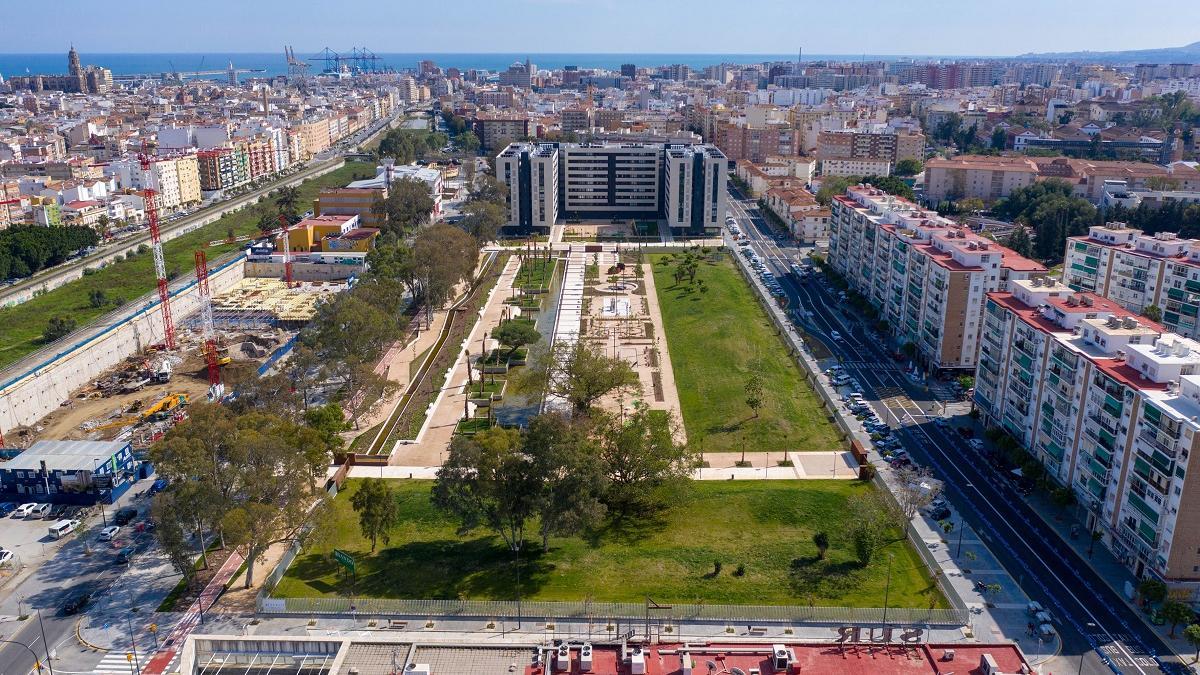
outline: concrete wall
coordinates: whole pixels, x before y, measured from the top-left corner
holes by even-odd
[[[360,276],[367,270],[364,265],[293,263],[293,279],[297,281],[344,281],[352,276]],[[245,278],[268,278],[283,279],[285,270],[283,263],[246,261],[245,266]]]
[[[65,338],[60,352],[49,355],[36,355],[19,364],[14,373],[0,384],[0,429],[8,430],[18,426],[32,425],[69,398],[72,392],[130,356],[165,338],[157,295],[150,295],[130,304],[131,308],[108,322]],[[176,324],[197,310],[199,305],[194,277],[172,286],[172,315]],[[217,295],[230,288],[244,277],[244,256],[238,256],[210,272],[209,283],[212,294]]]

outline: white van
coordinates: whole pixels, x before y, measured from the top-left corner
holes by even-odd
[[[52,505],[48,503],[38,503],[30,510],[26,517],[29,519],[37,519],[45,517],[45,514],[51,510]]]
[[[59,539],[73,532],[80,524],[79,520],[64,519],[55,523],[48,528],[50,536],[56,539]]]

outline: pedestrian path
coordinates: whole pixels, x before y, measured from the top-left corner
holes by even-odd
[[[127,675],[139,672],[140,668],[147,665],[149,656],[147,652],[139,651],[135,653],[121,650],[115,650],[106,653],[100,661],[91,672],[104,675],[115,674]]]

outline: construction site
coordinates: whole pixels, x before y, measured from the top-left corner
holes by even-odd
[[[156,212],[149,215],[157,280],[157,300],[55,354],[50,360],[34,366],[23,365],[20,373],[5,382],[2,394],[10,420],[3,428],[0,446],[26,447],[39,440],[115,440],[131,442],[134,448],[147,448],[186,416],[189,402],[222,400],[227,394],[226,383],[261,376],[290,351],[299,330],[309,323],[323,300],[350,287],[347,281],[299,281],[293,278],[290,256],[284,249],[283,278],[246,277],[244,255],[211,270],[204,250],[195,251],[195,279],[181,284],[169,285],[162,257]],[[210,274],[220,280],[210,285]]]

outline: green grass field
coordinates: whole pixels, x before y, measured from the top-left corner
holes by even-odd
[[[0,367],[9,365],[29,353],[43,346],[42,333],[48,318],[59,315],[67,315],[75,318],[81,328],[99,316],[115,308],[113,301],[119,298],[131,302],[156,288],[152,254],[148,252],[111,264],[95,273],[48,292],[20,305],[0,309]],[[164,256],[168,273],[173,270],[184,276],[194,269],[194,251],[204,247],[209,261],[245,244],[224,244],[208,247],[208,242],[226,238],[231,228],[237,237],[258,231],[253,209],[241,209],[195,231],[163,243]],[[306,181],[300,186],[299,210],[309,209],[320,188],[343,185],[352,180],[355,173],[373,175],[375,166],[365,163],[347,163],[344,167],[317,178]],[[94,289],[102,289],[110,302],[101,307],[91,305],[89,294]]]
[[[882,606],[888,554],[893,555],[889,606],[946,606],[917,555],[901,538],[890,543],[867,569],[859,566],[841,525],[847,499],[859,491],[875,489],[859,481],[697,481],[659,519],[609,527],[591,537],[552,539],[550,553],[541,554],[538,542],[530,542],[522,569],[523,597],[533,600],[643,602],[648,595],[659,602],[725,604],[804,604],[869,607]],[[275,597],[315,597],[350,593],[350,582],[341,578],[329,552],[335,547],[353,553],[358,568],[356,595],[391,598],[514,599],[515,580],[511,554],[499,538],[482,529],[460,536],[455,522],[432,508],[429,498],[432,481],[395,481],[402,496],[402,522],[374,555],[361,533],[349,500],[359,481],[351,480],[334,501],[335,521],[322,530],[326,537],[297,558],[276,589]],[[825,561],[817,560],[812,534],[820,529],[828,533],[832,543]],[[719,576],[712,576],[715,560],[724,566]],[[739,565],[745,565],[744,576],[733,575]],[[536,540],[536,527],[528,527],[529,536]]]
[[[790,356],[746,282],[727,258],[715,263],[701,263],[695,280],[704,282],[706,290],[701,292],[698,284],[676,283],[671,268],[657,263],[664,256],[652,256],[655,280],[686,430],[690,441],[698,442],[704,452],[740,452],[743,442],[747,451],[827,451],[841,448],[841,435],[828,416],[816,394],[807,385],[801,369]],[[754,372],[762,378],[765,402],[757,419],[746,403],[745,386]]]

